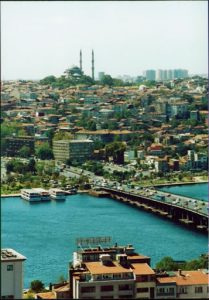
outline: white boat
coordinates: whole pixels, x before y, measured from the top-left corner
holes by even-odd
[[[49,192],[51,199],[58,200],[65,200],[66,196],[65,190],[64,192],[63,190],[56,188],[52,189],[50,189]]]
[[[22,189],[21,192],[21,197],[26,200],[30,202],[51,201],[50,197],[49,192],[41,188],[33,188],[31,189]]]
[[[41,198],[39,192],[38,192],[33,189],[24,189],[22,190],[21,191],[21,197],[26,200],[32,202],[37,202],[41,201]]]

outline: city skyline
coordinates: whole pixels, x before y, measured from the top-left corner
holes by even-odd
[[[186,69],[193,74],[202,74],[207,73],[208,58],[207,29],[207,1],[178,1],[166,2],[161,1],[151,2],[142,1],[138,2],[91,2],[35,2],[2,2],[2,63],[1,76],[3,80],[22,79],[41,79],[49,75],[61,76],[65,69],[74,65],[79,66],[79,51],[82,50],[82,67],[85,74],[91,76],[91,51],[94,50],[95,75],[102,71],[114,77],[126,74],[133,76],[142,75],[144,70],[155,69]]]

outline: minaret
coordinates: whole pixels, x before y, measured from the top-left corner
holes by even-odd
[[[92,78],[94,81],[94,52],[92,49]]]
[[[82,50],[80,50],[80,69],[82,72]]]

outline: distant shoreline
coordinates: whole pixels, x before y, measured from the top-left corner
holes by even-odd
[[[4,194],[0,196],[2,197],[0,198],[13,197],[19,197],[22,195],[20,194]]]
[[[194,181],[190,182],[185,182],[181,183],[183,182],[176,183],[178,182],[172,183],[165,183],[153,185],[152,186],[156,187],[167,186],[171,186],[186,185],[199,184],[208,183],[208,180],[200,180],[202,181],[198,181],[192,182]]]

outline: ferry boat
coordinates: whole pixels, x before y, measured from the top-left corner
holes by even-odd
[[[53,188],[55,189],[50,189],[49,192],[51,199],[57,200],[62,201],[60,200],[65,200],[66,196],[65,198],[66,194],[65,191],[62,190],[57,188]]]
[[[26,200],[30,202],[50,201],[50,197],[49,192],[41,188],[34,188],[30,189],[22,189],[21,192],[21,197]]]

